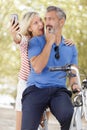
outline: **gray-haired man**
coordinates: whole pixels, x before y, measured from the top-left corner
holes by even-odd
[[[54,6],[47,7],[47,11],[45,17],[46,32],[46,36],[35,37],[33,38],[29,41],[29,45],[28,52],[31,65],[31,72],[28,78],[27,87],[23,94],[22,104],[23,106],[23,113],[22,126],[22,130],[37,130],[42,114],[46,108],[48,106],[53,114],[60,123],[61,127],[61,130],[69,130],[71,120],[73,113],[73,106],[71,102],[70,97],[71,93],[67,89],[66,85],[66,81],[65,72],[51,72],[49,71],[49,67],[54,66],[62,66],[68,64],[72,64],[77,65],[77,51],[75,46],[66,46],[62,34],[62,29],[66,19],[66,15],[63,10],[59,8]],[[70,78],[70,84],[72,87],[72,89],[79,89],[77,84],[76,83],[76,78],[74,77],[75,78]],[[65,78],[59,78],[57,77],[63,77]]]

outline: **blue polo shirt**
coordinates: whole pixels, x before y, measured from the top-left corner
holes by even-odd
[[[54,49],[56,45],[55,42],[52,46],[51,52],[50,55],[48,62],[46,66],[41,73],[37,74],[32,67],[31,65],[31,71],[28,77],[27,86],[28,87],[32,85],[34,85],[38,87],[38,88],[55,87],[66,87],[66,73],[62,71],[58,71],[52,72],[49,71],[49,67],[59,66],[63,66],[67,64],[77,64],[77,51],[75,45],[71,46],[67,46],[64,41],[64,40],[63,36],[61,42],[59,46],[59,50],[60,58],[58,59],[55,58],[55,53],[56,53]],[[44,35],[42,36],[32,38],[29,42],[28,53],[29,60],[30,59],[34,56],[35,56],[39,55],[42,51],[46,43],[45,37]]]

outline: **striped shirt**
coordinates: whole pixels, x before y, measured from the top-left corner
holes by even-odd
[[[22,80],[27,80],[30,70],[30,63],[28,57],[28,38],[27,38],[24,36],[23,36],[19,47],[20,51],[21,60],[21,64],[19,74],[19,78],[24,79]]]

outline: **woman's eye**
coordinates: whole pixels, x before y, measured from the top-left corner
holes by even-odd
[[[37,22],[33,23],[35,24],[39,23]]]

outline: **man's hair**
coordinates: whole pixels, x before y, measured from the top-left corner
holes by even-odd
[[[49,6],[49,8],[48,6],[46,10],[47,12],[54,11],[55,11],[60,19],[64,18],[66,21],[66,15],[64,11],[60,8],[55,6]]]

